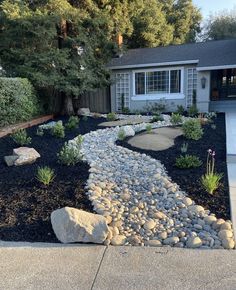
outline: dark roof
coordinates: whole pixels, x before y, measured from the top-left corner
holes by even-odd
[[[131,49],[126,52],[121,57],[113,58],[109,64],[109,66],[113,69],[125,67],[139,67],[154,64],[159,64],[168,65],[168,63],[175,63],[182,62],[197,63],[199,68],[215,66],[232,65],[232,64],[236,65],[236,39],[231,39],[229,40],[225,40],[202,42],[178,45],[174,45],[163,47],[149,48]]]

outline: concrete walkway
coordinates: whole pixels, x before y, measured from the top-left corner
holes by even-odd
[[[236,238],[236,112],[226,112],[226,127],[227,155],[227,163],[228,175],[230,194],[231,217],[233,225],[235,240]]]
[[[222,290],[235,290],[236,280],[236,251],[220,250],[196,250],[172,248],[124,247],[113,247],[81,245],[75,245],[65,246],[58,244],[43,244],[37,243],[33,244],[21,243],[6,243],[0,242],[0,289],[9,290],[26,290],[30,289],[35,290],[43,289],[68,290],[72,289],[81,290],[125,290],[129,289],[134,290],[167,290],[178,289],[185,290],[189,289]]]

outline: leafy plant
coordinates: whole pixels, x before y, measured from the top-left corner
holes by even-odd
[[[164,120],[161,114],[155,114],[152,119],[151,122],[155,122],[162,121]]]
[[[188,147],[188,143],[186,142],[184,142],[181,147],[180,149],[181,153],[187,153]]]
[[[37,180],[45,185],[49,185],[53,180],[55,178],[55,174],[53,169],[49,168],[51,167],[43,166],[45,167],[38,167],[37,173],[36,176]]]
[[[198,167],[202,165],[202,161],[196,156],[194,155],[190,155],[186,154],[188,155],[182,155],[176,158],[176,162],[175,164],[178,168],[185,169],[190,168],[194,168]]]
[[[171,123],[175,125],[180,124],[182,121],[182,116],[180,114],[176,113],[172,113],[170,120]]]
[[[176,113],[182,115],[183,115],[185,110],[183,106],[181,105],[177,105],[177,108]]]
[[[185,122],[182,127],[184,136],[188,139],[198,140],[202,138],[203,134],[203,130],[200,123],[198,119],[190,119]]]
[[[191,117],[193,117],[197,116],[199,112],[197,106],[193,104],[193,105],[189,107],[188,111],[188,115]]]
[[[215,151],[213,151],[210,149],[209,148],[207,156],[206,169],[206,174],[201,177],[201,183],[203,187],[209,194],[213,194],[214,191],[218,188],[220,184],[220,180],[222,179],[223,175],[222,173],[215,173]]]
[[[11,137],[15,143],[21,146],[30,144],[32,139],[31,138],[30,136],[29,138],[25,129],[20,129],[16,131],[11,135]]]
[[[166,112],[167,102],[165,98],[163,98],[158,101],[160,102],[154,102],[156,103],[146,105],[145,110],[150,113],[154,114],[154,115],[163,113],[165,110]]]
[[[62,123],[63,122],[57,122],[51,129],[51,134],[54,136],[58,138],[64,138],[65,136],[65,129]]]
[[[65,125],[65,128],[69,130],[75,129],[79,123],[79,118],[76,116],[70,116],[69,120],[68,121]]]
[[[39,127],[38,126],[36,133],[37,136],[43,136],[44,134],[43,128]]]
[[[130,109],[126,107],[125,106],[122,110],[122,113],[127,114],[131,113],[130,112]]]
[[[147,133],[151,133],[152,129],[152,125],[151,124],[147,124],[146,127],[146,131]]]
[[[60,163],[68,166],[70,165],[74,165],[80,161],[82,157],[81,150],[81,143],[82,145],[83,138],[80,134],[76,139],[75,143],[66,142],[59,153],[57,154],[59,162]]]
[[[116,114],[113,112],[109,113],[107,115],[107,120],[110,121],[115,121],[117,118]]]
[[[124,140],[125,138],[125,133],[124,129],[121,128],[118,133],[118,139],[120,140]]]

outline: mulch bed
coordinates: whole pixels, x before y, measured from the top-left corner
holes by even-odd
[[[11,155],[14,148],[18,147],[9,136],[0,138],[0,240],[13,241],[44,242],[58,242],[51,227],[50,219],[50,215],[53,210],[66,206],[70,206],[92,212],[92,205],[85,194],[84,187],[89,175],[88,171],[89,167],[87,163],[81,162],[74,166],[65,166],[58,164],[57,158],[57,154],[65,142],[74,138],[79,134],[84,134],[98,129],[98,124],[106,120],[103,118],[88,118],[87,122],[81,119],[78,128],[70,131],[66,131],[66,137],[62,139],[54,137],[47,133],[41,137],[36,135],[37,126],[27,129],[28,135],[33,139],[29,146],[34,148],[42,155],[34,164],[15,167],[7,167],[3,159],[7,155]],[[49,166],[55,170],[56,177],[52,183],[46,188],[38,182],[35,177],[38,166]],[[65,122],[67,118],[59,118]]]
[[[226,147],[225,124],[225,118],[224,114],[218,114],[214,121],[216,128],[214,131],[209,124],[203,126],[204,130],[203,138],[197,141],[191,140],[187,140],[182,136],[177,137],[175,140],[175,145],[166,150],[160,151],[145,150],[134,147],[127,143],[129,138],[123,141],[117,141],[117,145],[119,145],[140,153],[144,153],[149,155],[153,158],[160,160],[165,167],[173,181],[177,183],[182,190],[186,191],[189,196],[198,204],[209,210],[213,213],[215,213],[218,218],[230,219],[229,191],[228,182],[226,158]],[[206,161],[207,151],[209,148],[216,151],[216,171],[225,175],[222,178],[220,187],[211,195],[204,191],[201,186],[200,181],[201,176],[206,172]],[[194,169],[180,169],[174,166],[176,157],[182,154],[180,150],[182,143],[188,141],[188,150],[187,154],[193,154],[198,156],[203,162],[202,166]]]

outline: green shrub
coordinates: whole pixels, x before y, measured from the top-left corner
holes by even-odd
[[[15,143],[21,146],[30,144],[32,139],[31,138],[30,136],[29,138],[25,129],[20,129],[16,131],[11,135],[11,137]]]
[[[176,113],[172,113],[170,120],[171,123],[175,125],[176,125],[182,122],[182,116],[180,114]]]
[[[52,135],[58,138],[64,138],[65,136],[65,129],[61,121],[57,122],[51,129],[51,131],[50,129]]]
[[[80,151],[81,150],[81,146],[83,139],[83,138],[80,134],[76,139],[75,145],[68,142],[65,143],[61,150],[57,155],[58,157],[59,163],[69,166],[70,165],[74,165],[79,162],[82,158],[82,155]]]
[[[112,113],[108,113],[107,116],[107,120],[110,121],[115,121],[117,118],[116,114],[113,112]]]
[[[129,114],[130,113],[130,109],[126,107],[125,106],[122,110],[122,113],[125,114]]]
[[[124,129],[121,128],[118,133],[118,139],[120,140],[124,140],[125,138],[125,133]]]
[[[54,170],[46,166],[42,167],[38,167],[37,173],[36,176],[37,180],[45,185],[49,185],[53,180],[55,177]]]
[[[181,147],[180,149],[181,153],[186,153],[188,150],[188,143],[186,142],[184,142]]]
[[[183,115],[185,110],[183,106],[181,105],[177,105],[177,108],[176,113],[182,115]]]
[[[196,105],[192,105],[188,110],[188,114],[190,117],[194,117],[198,115],[199,112]]]
[[[79,123],[79,118],[76,116],[70,116],[69,120],[68,121],[65,125],[65,128],[69,130],[75,129]]]
[[[38,129],[37,127],[36,135],[39,136],[43,136],[44,134],[43,128],[39,127]]]
[[[147,133],[151,133],[152,129],[152,125],[151,124],[147,124],[146,127],[146,131]]]
[[[151,122],[155,122],[162,121],[164,120],[161,114],[155,114],[152,119]]]
[[[179,168],[184,169],[190,168],[194,168],[198,167],[202,165],[202,162],[197,156],[193,155],[182,155],[178,157],[177,156],[175,165]]]
[[[40,114],[41,110],[34,88],[28,80],[24,78],[7,78],[3,77],[5,78],[0,78],[0,127],[19,122],[26,121],[31,119],[35,116]]]
[[[152,103],[149,104],[145,106],[145,111],[151,113],[155,115],[156,114],[160,114],[166,111],[167,109],[167,102],[165,98],[161,98],[158,102]]]
[[[198,119],[190,119],[185,122],[182,127],[184,135],[187,139],[189,139],[198,140],[202,138],[203,134],[203,130],[200,123]]]

